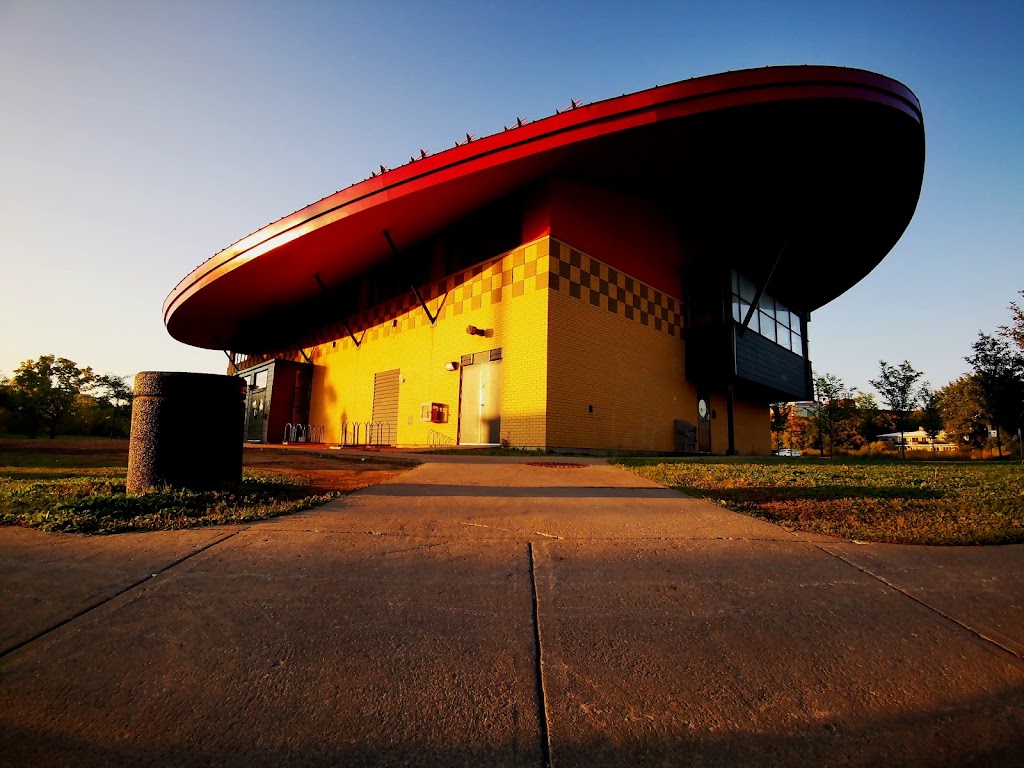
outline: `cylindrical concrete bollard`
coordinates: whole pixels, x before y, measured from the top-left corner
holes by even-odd
[[[225,375],[181,372],[150,372],[139,372],[135,378],[128,461],[127,492],[137,492],[152,487],[168,486],[202,490],[224,487],[241,482],[245,397],[245,382],[239,377]]]

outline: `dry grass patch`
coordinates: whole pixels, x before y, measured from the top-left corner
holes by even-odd
[[[388,480],[413,466],[409,463],[368,458],[351,458],[306,450],[248,447],[243,451],[243,478],[241,484],[225,490],[198,492],[179,489],[159,489],[128,495],[125,486],[128,444],[125,440],[0,440],[0,525],[20,525],[52,531],[95,533],[177,529],[211,525],[251,522],[316,506],[353,491]]]
[[[656,482],[717,503],[729,509],[776,523],[788,530],[827,534],[845,539],[908,544],[972,545],[1024,543],[1024,467],[1006,462],[914,462],[850,460],[709,459],[661,460],[630,459],[617,462],[620,466]]]

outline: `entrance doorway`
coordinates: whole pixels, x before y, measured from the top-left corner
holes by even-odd
[[[252,375],[246,377],[247,385],[246,397],[245,438],[247,442],[265,442],[267,438],[267,418],[269,409],[268,394],[270,384],[269,369],[255,371]]]
[[[266,411],[266,388],[250,390],[247,394],[248,408],[247,430],[246,439],[251,442],[262,442],[264,438],[264,426]]]
[[[471,363],[462,362],[461,371],[461,381],[459,443],[466,445],[499,445],[501,441],[501,366],[500,349],[471,356]],[[489,359],[494,356],[497,351],[497,359]]]

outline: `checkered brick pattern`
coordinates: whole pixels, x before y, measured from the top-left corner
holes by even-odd
[[[600,308],[672,336],[682,336],[683,319],[681,302],[584,254],[552,239],[550,253],[549,288]]]
[[[439,321],[456,317],[468,311],[522,296],[528,290],[541,289],[544,284],[543,275],[538,279],[540,255],[536,246],[523,246],[491,261],[477,265],[422,289],[420,295]],[[430,321],[411,292],[350,318],[347,323],[360,343],[376,341],[389,335],[428,325]],[[355,346],[342,325],[338,324],[324,330],[318,343],[338,338],[337,344],[345,349]]]
[[[465,312],[520,297],[528,291],[549,289],[671,336],[682,337],[683,315],[681,302],[551,237],[548,254],[538,243],[522,246],[492,261],[477,265],[424,288],[419,293],[439,321],[458,317]],[[371,343],[398,333],[426,325],[430,322],[415,296],[410,292],[348,319],[348,326],[360,343]],[[323,329],[315,341],[316,345],[333,344],[343,350],[355,347],[343,324],[339,323]],[[315,346],[312,352],[313,359],[330,351],[330,346]]]

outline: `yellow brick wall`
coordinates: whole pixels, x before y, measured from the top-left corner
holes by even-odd
[[[551,262],[560,279],[551,292],[550,324],[548,344],[548,433],[549,447],[673,451],[675,418],[697,423],[695,387],[685,380],[681,303],[558,241],[553,241]]]
[[[767,406],[763,403],[753,403],[736,399],[734,403],[734,444],[737,455],[770,455],[771,451],[770,423]],[[711,391],[709,395],[709,406],[715,416],[711,421],[711,453],[724,456],[729,448],[728,435],[728,401],[726,392]]]
[[[548,348],[548,447],[671,452],[675,448],[674,423],[677,418],[697,424],[697,389],[686,380],[683,334],[683,308],[680,301],[634,279],[561,242],[552,239],[550,264],[559,279],[551,282]],[[770,434],[764,403],[734,402],[734,434],[737,454],[770,454]],[[728,400],[724,392],[710,392],[709,404],[715,415],[711,422],[711,453],[725,454],[728,449]]]
[[[394,442],[405,447],[458,441],[460,371],[446,371],[445,365],[469,354],[502,347],[501,437],[516,447],[586,448],[602,450],[673,451],[675,419],[697,423],[697,392],[685,376],[682,302],[636,280],[547,235],[420,291],[437,320],[433,326],[411,293],[347,321],[360,343],[358,347],[339,325],[324,332],[325,341],[308,352],[315,363],[310,423],[324,426],[326,442],[341,442],[340,422],[370,422],[375,372],[400,369],[399,418]],[[763,404],[735,403],[737,452],[770,454],[770,434]],[[728,446],[726,397],[712,392],[712,453],[724,454]],[[428,401],[448,405],[448,422],[441,424],[420,421],[420,405]],[[468,324],[489,330],[487,338],[466,333]]]
[[[770,417],[768,408],[765,404],[737,401],[734,406],[735,438],[736,451],[741,455],[771,455]]]
[[[360,343],[358,347],[339,325],[324,333],[330,339],[312,349],[314,372],[310,424],[325,426],[325,441],[332,443],[341,442],[340,422],[366,422],[371,420],[375,372],[400,369],[399,416],[395,442],[399,445],[428,445],[440,438],[455,444],[458,434],[460,371],[449,371],[444,367],[465,355],[501,347],[503,351],[502,372],[501,436],[517,446],[542,446],[546,444],[546,329],[548,324],[547,283],[548,241],[545,237],[420,290],[437,323],[432,325],[412,293],[346,321]],[[425,402],[439,402],[448,405],[448,422],[441,424],[420,421],[420,405]],[[488,331],[488,337],[467,334],[469,324]]]

